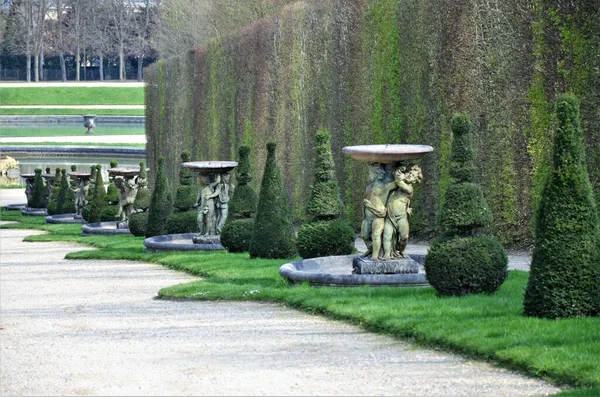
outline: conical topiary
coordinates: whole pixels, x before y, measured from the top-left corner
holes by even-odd
[[[43,177],[41,176],[42,170],[40,169],[34,169],[35,177],[33,191],[33,196],[31,202],[29,203],[29,207],[34,208],[45,208],[47,203],[44,203],[44,186]]]
[[[507,277],[507,257],[505,251],[496,237],[480,234],[482,229],[491,222],[491,212],[487,206],[480,186],[475,180],[476,169],[473,163],[475,155],[472,147],[471,130],[471,122],[466,114],[455,114],[451,122],[453,136],[450,175],[454,180],[447,189],[440,217],[440,223],[443,235],[432,243],[424,262],[427,279],[440,295],[460,296],[473,293],[493,293],[500,287]]]
[[[572,95],[564,94],[557,99],[556,108],[558,126],[554,139],[552,166],[542,192],[540,204],[536,215],[534,248],[528,283],[524,297],[524,315],[548,318],[578,317],[599,314],[600,266],[600,226],[592,188],[587,171],[584,149],[581,133],[579,103],[578,99]]]
[[[188,167],[181,167],[179,173],[179,184],[174,202],[174,208],[168,219],[167,230],[167,234],[190,233],[196,232],[198,228],[197,223],[197,212],[193,207],[197,198],[197,188],[194,183],[194,174]],[[181,155],[182,164],[190,161],[190,152],[184,151]]]
[[[61,169],[61,183],[56,203],[56,207],[55,214],[75,213],[75,208],[73,200],[73,193],[71,189],[69,178],[66,174],[66,169]]]
[[[279,169],[276,164],[275,153],[276,145],[273,141],[266,144],[268,152],[260,192],[252,239],[249,248],[250,258],[291,258],[297,254],[295,240],[286,193],[282,181]]]
[[[253,218],[255,214],[258,200],[253,188],[247,184],[251,181],[250,153],[250,148],[244,145],[239,148],[238,153],[239,157],[236,172],[236,180],[237,184],[232,197],[229,203],[229,213],[220,235],[221,244],[230,252],[244,252],[248,251],[254,228],[254,223]]]
[[[82,212],[82,216],[85,221],[89,222],[89,217],[95,189],[95,181],[97,172],[95,164],[90,167],[90,182],[87,188],[86,197],[86,203],[83,208]]]
[[[158,166],[156,179],[153,194],[152,192],[151,204],[149,209],[148,222],[146,232],[146,237],[151,237],[166,234],[167,229],[166,228],[168,218],[172,210],[173,203],[171,191],[167,177],[164,162],[164,158],[161,156],[158,161]]]
[[[340,219],[344,212],[344,206],[342,201],[339,187],[335,174],[335,166],[331,150],[331,137],[328,131],[321,129],[316,133],[316,156],[315,179],[311,189],[311,193],[306,210],[312,221],[303,225],[299,228],[297,244],[299,253],[303,258],[351,254],[354,249],[354,233],[349,223]]]
[[[105,201],[106,192],[101,172],[101,165],[96,165],[96,169],[94,187],[94,192],[91,201],[91,203],[88,222],[92,223],[101,222],[102,211],[104,207],[106,200]]]
[[[151,197],[151,193],[147,186],[147,174],[145,162],[141,160],[140,164],[140,172],[138,178],[138,191],[137,191],[134,203],[134,212],[130,217],[128,223],[130,232],[136,236],[145,236],[148,219],[148,209],[150,205]]]

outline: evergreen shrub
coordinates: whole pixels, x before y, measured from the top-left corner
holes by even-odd
[[[470,118],[464,114],[454,114],[451,123],[453,136],[450,172],[453,181],[448,187],[440,216],[440,224],[443,236],[434,240],[425,259],[424,264],[427,279],[440,295],[449,296],[461,296],[474,293],[492,293],[498,290],[508,275],[507,267],[508,261],[505,251],[496,237],[481,234],[482,230],[492,222],[491,212],[486,203],[480,186],[475,180],[476,169],[473,163],[475,155],[472,145]]]
[[[41,176],[42,170],[40,169],[35,169],[34,171],[35,175],[33,191],[33,196],[30,203],[28,203],[29,207],[34,208],[42,208],[46,207],[47,203],[44,203],[44,186],[43,177]]]
[[[557,99],[556,108],[558,127],[555,134],[551,169],[544,186],[540,203],[536,215],[534,248],[528,283],[524,297],[524,314],[528,316],[551,318],[579,317],[599,314],[600,266],[600,226],[592,188],[587,171],[580,124],[579,100],[572,95],[564,94]]]
[[[166,230],[166,234],[194,233],[198,231],[198,225],[197,218],[198,214],[196,210],[192,209],[187,211],[173,211],[169,216],[167,221]]]
[[[76,211],[74,202],[74,198],[69,178],[66,174],[66,169],[61,169],[61,183],[60,187],[57,201],[56,214],[62,214],[73,213]]]
[[[320,129],[316,135],[316,157],[315,178],[311,190],[311,194],[307,206],[307,212],[310,217],[310,222],[302,225],[298,232],[298,252],[304,258],[311,258],[319,256],[346,255],[353,252],[355,237],[351,226],[347,221],[340,219],[344,213],[344,206],[342,201],[339,186],[335,174],[335,165],[331,150],[331,138],[328,130]]]
[[[105,200],[106,192],[101,172],[101,165],[96,165],[96,169],[94,185],[94,189],[89,212],[89,219],[86,220],[91,223],[102,222],[102,211],[105,204]]]
[[[131,233],[135,236],[145,236],[146,232],[147,225],[148,219],[148,212],[138,212],[132,214],[129,219],[128,224],[129,229]]]
[[[147,174],[145,162],[141,160],[140,164],[140,171],[138,179],[138,183],[139,185],[134,202],[134,211],[131,215],[128,223],[130,232],[136,236],[145,236],[148,219],[148,210],[151,200],[151,193],[147,186]]]
[[[252,238],[254,226],[254,220],[251,218],[241,218],[239,219],[229,219],[225,224],[221,232],[220,237],[221,244],[230,252],[237,253],[248,251]]]
[[[295,237],[290,216],[290,211],[279,168],[277,167],[275,157],[276,143],[270,142],[266,144],[268,153],[259,197],[252,238],[249,248],[250,258],[290,258],[296,255]]]
[[[158,160],[158,168],[150,205],[146,233],[146,237],[150,237],[167,234],[167,220],[172,211],[173,205],[173,201],[171,191],[167,177],[164,157],[160,156]]]

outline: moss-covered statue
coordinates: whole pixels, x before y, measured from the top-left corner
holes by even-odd
[[[170,215],[167,222],[167,234],[194,233],[198,231],[197,222],[197,212],[194,207],[197,197],[197,187],[195,181],[195,176],[191,169],[186,167],[181,167],[179,173],[179,185],[175,196],[173,212]],[[190,152],[185,151],[181,155],[181,159],[182,163],[191,162]]]
[[[279,168],[276,163],[275,151],[276,143],[270,142],[266,144],[268,153],[262,181],[252,239],[249,248],[250,258],[290,258],[295,256],[297,252],[294,233],[290,216],[290,211]]]
[[[580,124],[579,100],[575,96],[565,94],[558,97],[556,105],[556,113],[558,124],[554,139],[553,156],[551,169],[542,192],[540,205],[536,214],[535,239],[528,284],[524,297],[524,315],[546,318],[580,317],[600,314],[600,224],[593,194],[593,190],[588,176]]]
[[[239,156],[236,181],[237,185],[228,206],[228,213],[221,231],[220,238],[221,243],[229,252],[244,252],[248,251],[254,227],[254,222],[253,218],[255,214],[258,200],[253,188],[249,184],[251,177],[250,158],[249,160],[250,148],[247,146],[241,146],[238,152]]]
[[[325,130],[319,130],[316,135],[316,158],[315,177],[307,207],[307,212],[311,221],[302,225],[299,230],[297,243],[299,255],[305,258],[339,255],[349,255],[354,249],[354,233],[348,222],[343,220],[344,208],[338,183],[335,174],[335,166],[331,150],[331,138],[329,132]]]
[[[172,211],[173,204],[172,195],[165,169],[164,159],[161,155],[158,160],[158,166],[155,184],[151,199],[151,203],[149,209],[148,221],[146,231],[146,237],[150,237],[168,234],[166,226],[168,218]]]
[[[475,293],[492,293],[498,290],[507,277],[507,254],[496,237],[483,234],[482,229],[491,223],[491,212],[485,201],[480,184],[475,182],[476,169],[473,163],[475,153],[472,147],[471,121],[466,114],[454,114],[451,123],[453,136],[450,172],[453,181],[448,187],[440,217],[440,222],[443,234],[432,243],[424,263],[427,279],[440,295],[460,296]]]
[[[140,167],[140,172],[138,178],[138,189],[133,206],[133,212],[129,219],[129,229],[132,234],[136,236],[145,236],[148,219],[148,210],[150,206],[151,197],[151,193],[148,187],[146,166],[144,160],[139,163]]]

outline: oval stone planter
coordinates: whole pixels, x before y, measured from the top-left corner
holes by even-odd
[[[47,216],[47,209],[45,208],[33,208],[27,207],[21,210],[22,215],[29,216]]]
[[[64,224],[83,223],[87,222],[80,216],[75,217],[76,213],[70,213],[66,214],[58,214],[45,217],[46,223],[55,224]]]
[[[83,236],[94,235],[125,235],[132,234],[128,228],[117,228],[117,222],[99,222],[97,223],[91,223],[82,225],[81,229]]]
[[[217,242],[216,236],[212,236],[214,241],[212,243],[202,244],[197,244],[193,243],[193,239],[198,233],[185,233],[183,234],[174,234],[154,236],[145,239],[144,244],[146,247],[146,252],[151,252],[180,251],[204,251],[223,250],[224,248],[221,244]]]

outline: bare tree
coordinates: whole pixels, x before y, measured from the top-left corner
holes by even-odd
[[[130,33],[133,29],[134,23],[133,15],[134,7],[134,1],[118,0],[106,0],[106,4],[109,18],[110,18],[110,32],[118,54],[119,60],[119,80],[123,81],[126,79],[125,70],[125,56]]]
[[[144,57],[151,51],[149,39],[149,34],[151,22],[156,12],[156,5],[154,1],[146,0],[140,6],[139,2],[133,13],[133,26],[132,39],[129,44],[129,54],[135,56],[137,59],[137,80],[142,81],[142,66]]]

